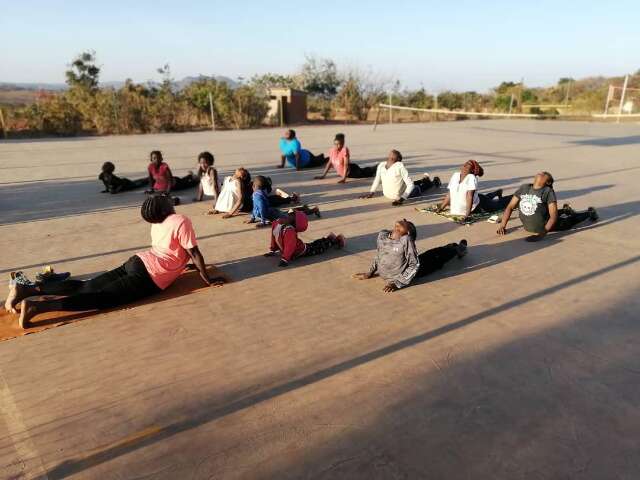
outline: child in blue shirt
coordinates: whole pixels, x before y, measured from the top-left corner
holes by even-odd
[[[280,206],[288,204],[297,203],[299,199],[299,195],[295,194],[289,194],[280,189],[276,189],[276,195],[270,195],[272,188],[270,178],[262,176],[256,176],[253,182],[252,204],[253,203],[251,218],[245,223],[257,223],[256,228],[260,228],[269,225],[274,221],[283,216],[282,212],[272,205]],[[307,214],[314,214],[319,217],[320,213],[318,206],[310,207],[307,205],[292,208],[293,211],[301,211]]]

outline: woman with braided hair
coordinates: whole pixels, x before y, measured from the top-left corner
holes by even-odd
[[[503,197],[501,188],[491,193],[481,194],[478,193],[479,177],[483,176],[484,170],[476,160],[469,160],[462,165],[460,172],[453,173],[448,185],[448,191],[442,203],[439,204],[436,211],[440,212],[450,205],[450,214],[466,218],[470,216],[472,212],[485,212],[489,213],[504,210],[511,200],[512,196]]]
[[[203,257],[198,247],[195,233],[189,218],[176,213],[169,197],[161,195],[155,195],[146,199],[141,208],[141,215],[144,220],[152,224],[151,231],[152,246],[150,250],[138,253],[130,258],[122,266],[87,280],[70,279],[31,286],[12,282],[5,307],[10,312],[17,313],[17,306],[21,306],[19,323],[22,328],[27,328],[32,318],[41,313],[51,311],[82,311],[107,309],[134,302],[162,291],[172,284],[184,270],[189,260],[193,262],[203,281],[206,285],[220,286],[224,282],[223,278],[209,278]],[[55,298],[36,298],[43,295],[56,296]]]

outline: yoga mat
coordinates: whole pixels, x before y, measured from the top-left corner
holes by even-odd
[[[183,296],[209,288],[204,285],[197,271],[186,270],[172,285],[162,292],[145,299],[113,309],[100,311],[94,310],[82,312],[49,312],[38,315],[32,320],[32,326],[25,330],[20,327],[18,323],[19,314],[11,314],[0,305],[0,342],[13,338],[42,331],[95,316],[103,315],[108,312],[134,308],[138,306]],[[208,266],[207,269],[210,277],[225,277],[229,283],[231,279],[215,266]],[[4,299],[1,304],[4,305]]]
[[[437,207],[430,206],[423,208],[416,208],[416,212],[425,213],[437,215],[459,224],[462,225],[470,225],[476,222],[486,220],[492,216],[497,215],[501,218],[504,211],[498,211],[490,213],[483,212],[481,213],[473,213],[465,220],[461,220],[464,218],[461,216],[448,214],[448,210],[441,212],[436,212],[435,209]]]

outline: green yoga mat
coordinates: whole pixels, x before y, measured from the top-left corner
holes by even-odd
[[[473,213],[465,220],[463,220],[463,216],[453,215],[446,213],[449,211],[437,212],[435,206],[429,206],[422,208],[416,208],[416,211],[423,213],[427,213],[437,215],[448,219],[452,221],[461,225],[470,225],[476,222],[486,220],[492,216],[497,214],[501,219],[503,211],[500,211],[489,213],[484,212],[480,213]]]

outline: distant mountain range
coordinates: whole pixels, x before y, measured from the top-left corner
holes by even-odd
[[[0,90],[22,90],[35,91],[39,90],[54,91],[62,91],[68,88],[68,85],[64,83],[39,83],[17,82],[0,82]],[[215,75],[207,76],[202,74],[197,76],[189,76],[174,82],[177,90],[182,90],[192,83],[202,80],[213,79],[217,81],[226,83],[232,88],[238,87],[240,83],[226,76]],[[126,83],[123,81],[110,81],[108,82],[101,82],[100,86],[104,88],[113,88],[117,89],[122,87]],[[150,80],[146,82],[135,82],[146,84],[152,86],[159,86],[160,82]]]

